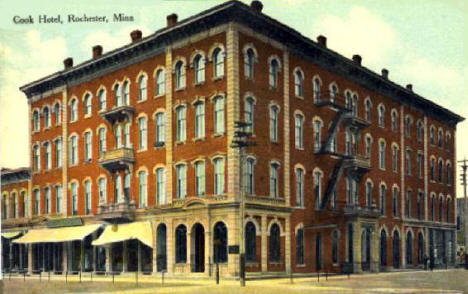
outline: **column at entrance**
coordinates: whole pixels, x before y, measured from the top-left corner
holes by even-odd
[[[211,253],[214,251],[212,249],[213,243],[211,231],[211,225],[209,222],[205,232],[205,273],[207,276],[211,276],[213,271],[213,266],[212,268],[213,261],[213,257]]]
[[[353,272],[356,273],[361,273],[362,271],[362,257],[361,252],[362,248],[361,237],[362,231],[361,226],[361,222],[357,221],[353,223],[353,233],[352,231],[353,237]]]
[[[168,273],[173,274],[174,274],[174,264],[175,260],[174,255],[174,235],[172,219],[171,220],[167,222],[167,231],[166,229],[167,235],[167,243],[166,247],[167,257],[167,269]]]
[[[123,247],[122,264],[122,272],[127,272],[128,270],[128,254],[127,245],[127,241],[123,241]]]
[[[112,264],[111,260],[112,256],[112,244],[109,244],[109,245],[105,247],[106,263],[105,261],[106,272],[111,272],[112,270]]]
[[[229,214],[228,218],[227,225],[229,229],[228,236],[228,246],[236,245],[240,246],[239,225],[239,210],[235,210]],[[228,254],[228,274],[232,276],[239,276],[240,270],[240,266],[239,264],[240,258],[239,252],[235,254]]]
[[[377,230],[377,225],[376,225],[372,228],[371,233],[371,261],[370,268],[371,272],[379,272],[380,266],[379,267],[380,261],[380,242],[379,237],[380,237]]]
[[[285,257],[286,273],[291,273],[291,237],[290,222],[290,218],[288,215],[285,220],[285,234],[286,232],[285,241]]]
[[[68,242],[64,242],[62,248],[62,268],[64,272],[68,271],[68,263],[67,252],[67,248]]]
[[[32,244],[27,244],[28,256],[28,273],[31,274],[32,274],[33,268],[33,255]]]
[[[401,232],[401,236],[400,250],[401,264],[401,268],[406,268],[406,234],[403,226]]]
[[[267,216],[262,214],[261,219],[261,272],[267,272],[268,268],[267,259]]]

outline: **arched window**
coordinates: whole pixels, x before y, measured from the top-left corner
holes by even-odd
[[[18,218],[19,214],[19,210],[18,195],[16,193],[12,193],[13,208],[12,209],[13,214],[13,218]]]
[[[321,186],[322,174],[320,171],[315,171],[314,174],[314,205],[316,210],[320,209],[321,202],[322,188]]]
[[[98,181],[99,200],[99,203],[103,204],[107,202],[107,179],[105,178],[100,178]]]
[[[181,89],[185,87],[185,66],[183,62],[183,61],[180,60],[176,63],[175,68],[175,81],[176,89]]]
[[[163,146],[165,142],[166,130],[165,132],[166,126],[166,122],[165,113],[161,112],[160,112],[156,114],[156,146]]]
[[[73,99],[71,102],[70,107],[70,121],[73,122],[77,120],[78,118],[78,103],[77,99]]]
[[[398,194],[399,192],[397,188],[395,186],[393,189],[393,193],[392,206],[393,216],[396,217],[398,216]]]
[[[321,100],[321,83],[319,79],[320,78],[314,78],[313,83],[313,93],[314,101],[315,103],[319,103]]]
[[[40,127],[40,120],[39,113],[36,109],[33,113],[33,130],[35,131],[39,131]]]
[[[273,142],[278,142],[278,134],[279,114],[279,109],[276,105],[272,105],[270,108],[270,113],[269,111],[270,117],[270,140]]]
[[[269,67],[269,83],[270,87],[275,88],[279,87],[278,86],[279,65],[278,61],[276,59],[272,59],[270,62]]]
[[[177,189],[177,198],[180,199],[185,199],[186,195],[186,188],[187,184],[186,179],[186,172],[187,168],[185,164],[178,164],[176,168]]]
[[[215,118],[214,125],[214,130],[215,134],[220,134],[224,133],[224,98],[220,96],[217,96],[214,100],[214,120]]]
[[[201,196],[205,195],[205,162],[201,160],[202,161],[197,161],[195,164],[195,178],[196,194],[197,196]]]
[[[45,190],[44,213],[46,214],[50,214],[51,212],[51,191],[50,187],[46,187]]]
[[[304,235],[304,230],[303,228],[299,228],[297,231],[296,236],[296,264],[301,265],[305,264],[304,263],[304,250],[305,246],[304,241],[305,240]]]
[[[430,165],[430,177],[431,181],[435,181],[436,166],[435,165],[435,158],[431,158]]]
[[[430,131],[429,137],[430,141],[431,146],[432,145],[435,145],[435,130],[434,126],[431,126]]]
[[[337,264],[339,261],[338,247],[339,239],[339,235],[338,231],[334,230],[332,234],[332,262],[333,264]]]
[[[71,185],[71,189],[72,211],[72,215],[77,215],[78,211],[78,184],[75,182],[74,181]]]
[[[116,147],[118,148],[122,148],[123,144],[122,137],[122,125],[120,124],[118,124],[115,128],[114,134],[115,136]]]
[[[248,48],[244,57],[244,71],[245,77],[249,79],[253,79],[254,75],[254,69],[255,57],[255,53],[253,49],[252,48]]]
[[[156,171],[156,194],[157,204],[160,205],[166,204],[166,176],[165,169],[163,168],[158,168]]]
[[[434,221],[435,219],[436,210],[435,205],[435,197],[433,196],[431,196],[431,220]]]
[[[410,137],[411,135],[412,120],[411,116],[407,116],[405,119],[405,132],[407,137]]]
[[[273,198],[278,198],[279,196],[279,166],[277,163],[273,162],[274,163],[270,163],[270,197]]]
[[[408,148],[408,150],[406,150],[405,158],[406,160],[405,165],[406,163],[406,173],[407,175],[411,175],[412,169],[411,152]]]
[[[33,148],[33,170],[37,172],[38,171],[40,170],[40,149],[39,145],[35,145]]]
[[[304,126],[303,128],[304,121],[304,117],[300,114],[296,114],[295,117],[295,147],[299,149],[302,149],[303,147],[303,132]]]
[[[114,197],[115,197],[114,201],[118,203],[119,203],[123,202],[122,191],[122,179],[120,174],[119,174],[115,176],[114,185]]]
[[[212,162],[214,163],[215,175],[215,185],[214,192],[216,195],[220,195],[224,193],[224,188],[225,168],[224,159],[222,158],[217,158]]]
[[[116,107],[119,107],[123,105],[122,97],[122,93],[121,89],[120,84],[116,84],[114,87],[114,102]]]
[[[366,121],[370,122],[372,119],[372,103],[370,99],[367,99],[365,102],[365,117]]]
[[[446,170],[446,179],[447,185],[451,185],[452,183],[452,168],[450,163],[447,163]]]
[[[56,125],[59,125],[61,122],[61,110],[59,102],[58,104],[57,102],[54,106],[55,122]]]
[[[354,94],[352,98],[352,113],[354,116],[358,116],[358,106],[357,102],[358,98],[356,94]]]
[[[304,170],[301,168],[297,168],[296,171],[296,196],[297,206],[302,207],[304,206]]]
[[[321,133],[322,126],[323,126],[321,121],[317,119],[314,122],[314,150],[315,152],[319,152],[322,146]]]
[[[383,104],[380,104],[378,108],[378,125],[381,127],[385,127],[385,108]]]
[[[220,48],[216,48],[213,53],[213,59],[214,73],[214,77],[216,78],[224,76],[224,55],[221,49]]]
[[[126,203],[129,203],[130,199],[131,180],[131,176],[132,176],[130,173],[126,173],[124,177],[123,198],[122,201]]]
[[[146,150],[147,148],[147,121],[146,117],[141,117],[138,119],[139,135],[139,149],[142,150]]]
[[[251,125],[245,129],[247,130],[245,131],[253,133],[254,129],[254,112],[255,102],[253,98],[252,97],[248,97],[245,99],[244,114],[244,121],[249,124]]]
[[[398,147],[394,145],[393,147],[392,145],[392,162],[393,172],[397,173],[398,171],[398,170],[399,152]]]
[[[438,146],[439,148],[443,148],[444,141],[443,130],[441,129],[439,129],[438,134]]]
[[[176,140],[179,141],[185,141],[186,139],[186,106],[180,106],[176,108],[176,112],[177,126],[176,124],[177,130],[176,128],[177,132]]]
[[[92,139],[91,132],[87,131],[89,132],[85,132],[84,137],[84,160],[86,161],[90,161],[92,157]]]
[[[74,135],[70,137],[69,153],[69,161],[70,165],[76,165],[78,162],[78,137],[75,135]]]
[[[407,217],[410,218],[412,217],[412,191],[410,190],[408,190],[406,194],[406,212]]]
[[[245,172],[245,191],[247,195],[251,195],[255,194],[254,185],[254,172],[255,160],[252,158],[247,158],[245,165],[244,174]]]
[[[398,114],[396,110],[392,110],[391,117],[391,119],[392,131],[397,132],[398,130]]]
[[[156,73],[156,96],[164,95],[165,94],[166,82],[165,76],[165,72],[163,69],[159,69]]]
[[[417,138],[418,142],[422,142],[423,138],[424,129],[423,128],[423,123],[420,121],[418,121],[417,126]]]
[[[370,158],[371,158],[372,152],[372,138],[370,136],[366,136],[365,142],[366,144],[366,156]]]
[[[373,201],[373,187],[372,182],[368,181],[367,183],[366,181],[366,206],[369,207],[372,205]]]
[[[379,168],[383,170],[385,170],[386,166],[386,155],[385,157],[386,149],[386,145],[384,141],[380,141],[379,144]]]
[[[62,186],[58,185],[55,186],[56,205],[56,213],[62,213],[62,201],[63,197],[62,192]],[[24,191],[22,194],[22,198],[24,202],[23,205],[23,216],[26,216],[26,206],[25,200],[26,194]]]
[[[439,200],[439,221],[442,222],[443,218],[443,197],[440,197]]]
[[[180,225],[176,228],[175,235],[175,250],[175,262],[178,263],[186,263],[187,259],[187,230],[185,225]]]
[[[130,95],[129,82],[127,81],[125,81],[123,85],[123,104],[126,105],[130,105]]]
[[[51,156],[52,156],[51,144],[49,142],[45,142],[47,143],[44,143],[44,152],[45,150],[44,158],[44,162],[45,168],[46,170],[51,169],[52,165],[52,160]]]
[[[99,147],[98,145],[99,151],[99,155],[102,156],[106,152],[107,148],[106,131],[106,129],[104,128],[100,128],[98,132],[99,142]]]
[[[146,75],[141,75],[138,81],[139,91],[138,101],[143,101],[147,99],[147,79]]]
[[[330,101],[333,102],[334,102],[338,95],[338,89],[337,85],[333,84],[331,84],[330,89]]]
[[[45,128],[49,128],[51,125],[51,118],[50,111],[48,107],[45,107],[43,111],[44,119],[44,126]]]
[[[91,213],[92,202],[91,187],[91,182],[92,181],[88,180],[84,182],[85,194],[85,214],[87,214],[87,215]]]
[[[90,94],[86,94],[85,98],[84,99],[84,115],[86,116],[90,116],[92,113],[92,99]]]
[[[443,181],[443,161],[439,161],[438,166],[438,179],[441,184]]]
[[[420,221],[422,219],[423,215],[422,216],[423,210],[423,194],[422,192],[418,192],[417,201],[417,217]]]
[[[406,259],[407,265],[411,266],[413,263],[413,237],[410,231],[407,232],[406,241]]]
[[[199,84],[204,82],[205,78],[205,65],[204,58],[200,55],[199,54],[194,58],[193,65],[195,73],[195,84]]]
[[[148,203],[147,194],[147,172],[145,171],[141,171],[138,173],[139,189],[139,208],[146,207]]]
[[[213,250],[214,248],[214,262],[217,263],[226,263],[228,260],[228,248],[227,244],[228,236],[227,229],[224,223],[222,222],[218,222],[214,227],[213,241],[214,245]]]
[[[256,262],[256,229],[255,225],[251,222],[247,222],[246,226],[245,227],[245,247],[246,253],[245,251],[246,258],[246,262],[248,262],[252,263]]]
[[[280,228],[276,223],[271,226],[270,230],[269,247],[269,262],[280,262],[281,258],[281,241],[280,232]]]
[[[451,222],[451,199],[449,198],[447,199],[446,208],[446,220],[448,223]]]
[[[386,213],[386,186],[382,184],[380,187],[380,213],[383,215],[387,214]]]
[[[202,102],[197,102],[195,105],[195,138],[203,138],[205,135],[205,104]]]
[[[400,266],[400,237],[398,231],[395,230],[393,234],[393,267],[395,268],[399,268]]]
[[[35,215],[39,215],[41,214],[40,209],[40,200],[41,195],[40,194],[40,190],[38,189],[36,189],[32,192],[34,193],[33,206],[33,214]],[[73,184],[72,186],[72,193],[73,191]],[[5,204],[8,206],[8,203]],[[75,185],[76,187],[76,184]]]
[[[295,91],[295,95],[299,97],[302,97],[303,95],[303,83],[304,77],[302,73],[298,68],[294,73]]]
[[[107,107],[107,99],[106,90],[102,89],[101,89],[98,94],[99,106],[99,111],[102,111],[106,109]]]
[[[418,235],[418,264],[423,264],[424,262],[424,238],[421,232]]]
[[[423,158],[423,154],[418,152],[417,157],[417,173],[419,178],[422,178],[423,176],[423,165],[424,161]]]

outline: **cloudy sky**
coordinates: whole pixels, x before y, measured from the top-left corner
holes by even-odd
[[[389,69],[391,79],[402,85],[412,82],[414,91],[463,116],[468,118],[468,101],[464,94],[468,92],[468,4],[451,0],[359,0],[263,0],[265,13],[296,29],[306,36],[315,39],[320,33],[328,37],[328,47],[348,57],[359,53],[363,58],[363,65],[379,73],[382,67]],[[92,45],[101,44],[106,51],[129,43],[129,31],[140,28],[145,36],[164,26],[166,15],[175,12],[182,19],[222,2],[215,0],[173,0],[127,1],[105,0],[58,1],[52,0],[43,1],[1,0],[0,8],[0,166],[5,167],[28,166],[28,143],[27,104],[25,97],[18,89],[21,85],[62,69],[62,59],[72,56],[76,64],[90,58]],[[59,14],[65,17],[69,14],[94,16],[104,15],[111,19],[115,12],[134,16],[135,22],[98,24],[69,23],[59,24],[13,24],[13,16],[27,17],[31,15],[35,19],[40,15],[54,16]],[[458,125],[457,142],[457,154],[459,159],[468,156],[468,123],[464,122]]]

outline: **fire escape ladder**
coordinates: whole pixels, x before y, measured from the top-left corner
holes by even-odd
[[[335,136],[337,132],[339,126],[345,115],[345,114],[350,111],[345,109],[340,109],[337,113],[331,125],[328,130],[327,135],[325,139],[322,143],[321,150],[320,148],[320,153],[326,153],[330,152],[330,143],[331,141]]]
[[[324,196],[322,200],[321,207],[322,210],[326,210],[328,206],[328,203],[332,195],[336,189],[337,184],[342,175],[344,167],[344,159],[340,158],[338,162],[336,164],[333,171],[332,175],[329,180],[328,183]]]

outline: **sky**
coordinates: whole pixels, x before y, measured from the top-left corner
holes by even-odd
[[[468,118],[468,101],[464,94],[468,92],[468,5],[467,1],[437,0],[263,0],[264,13],[297,30],[314,41],[319,34],[326,35],[329,48],[349,58],[354,54],[360,54],[366,67],[378,73],[385,67],[389,70],[389,78],[400,85],[412,84],[415,92],[463,116]],[[223,2],[216,0],[140,0],[124,1],[112,0],[48,1],[0,0],[0,166],[12,168],[29,165],[28,107],[26,97],[18,88],[25,84],[62,69],[65,57],[73,57],[76,64],[91,58],[91,47],[98,44],[107,51],[130,43],[129,32],[140,28],[144,37],[165,26],[167,15],[176,12],[183,19]],[[134,16],[134,22],[108,23],[14,24],[14,16],[27,17],[31,15],[35,20],[40,15],[65,17],[69,14],[93,16],[102,14],[111,19],[114,13]],[[457,158],[462,159],[468,155],[468,122],[458,124],[457,139]],[[460,186],[457,190],[458,197],[463,196]]]

